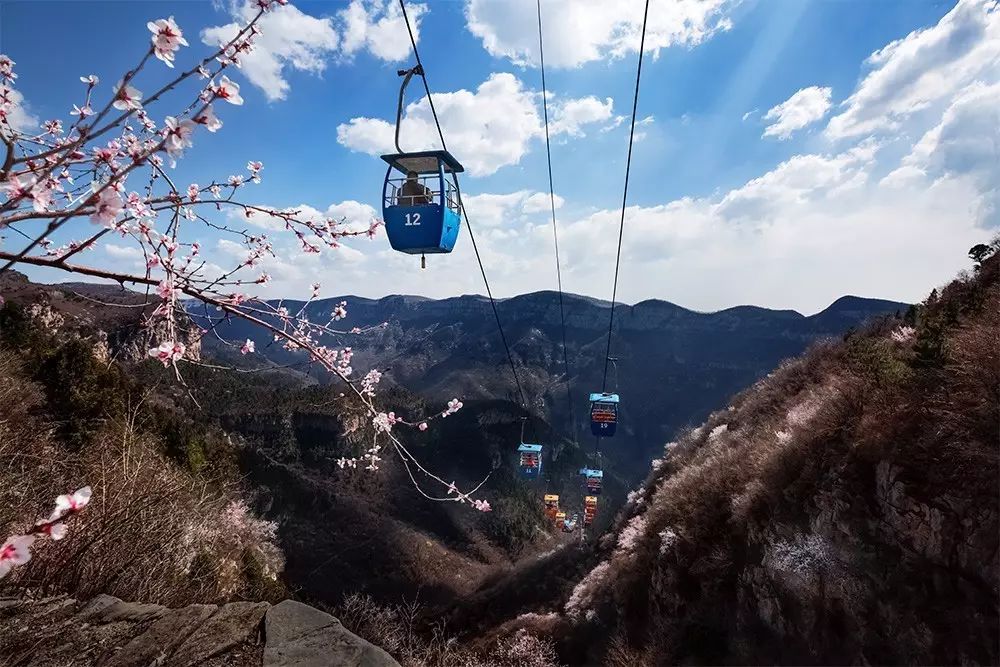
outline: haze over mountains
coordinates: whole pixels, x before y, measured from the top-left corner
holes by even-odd
[[[722,402],[774,369],[784,359],[801,353],[814,339],[841,334],[871,317],[905,311],[907,304],[845,295],[816,315],[804,316],[794,311],[741,306],[713,313],[698,313],[659,299],[617,306],[607,389],[622,394],[622,426],[614,443],[606,443],[604,450],[623,449],[639,470],[684,425],[697,423]],[[475,295],[438,300],[395,294],[378,300],[349,296],[318,300],[306,308],[311,321],[326,320],[337,303],[347,301],[348,315],[341,328],[368,327],[387,322],[386,328],[362,335],[342,337],[340,344],[353,346],[356,369],[376,367],[385,371],[388,379],[429,400],[503,398],[518,401],[507,358],[488,299]],[[544,415],[568,440],[588,438],[586,394],[601,390],[610,303],[575,295],[564,295],[571,403],[567,399],[557,292],[542,291],[497,301],[498,309],[529,408]],[[218,328],[222,337],[230,340],[257,339],[258,353],[277,365],[293,364],[305,357],[264,341],[255,326],[237,320]],[[210,355],[240,357],[234,349],[206,336],[205,351]],[[301,306],[301,302],[284,302],[291,311]],[[315,375],[325,382],[326,373]]]

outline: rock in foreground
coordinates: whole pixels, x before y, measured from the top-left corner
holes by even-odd
[[[273,606],[266,603],[236,602],[223,605],[192,605],[176,610],[156,605],[126,602],[103,594],[84,604],[64,596],[36,600],[0,599],[0,664],[65,665],[112,667],[137,667],[154,664],[170,667],[208,666],[213,667],[277,667],[335,665],[366,667],[399,667],[386,652],[346,630],[335,617],[303,604],[289,600]]]

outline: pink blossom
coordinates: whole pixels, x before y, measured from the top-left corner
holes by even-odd
[[[56,119],[54,120],[48,120],[43,123],[43,128],[45,132],[54,136],[63,134],[63,129],[61,120]]]
[[[381,380],[382,373],[376,369],[371,369],[362,379],[361,393],[374,397],[375,393],[375,387]]]
[[[3,78],[12,81],[18,77],[13,71],[13,67],[16,63],[6,55],[0,54],[0,78]]]
[[[258,161],[251,161],[247,163],[247,167],[251,174],[251,180],[255,183],[260,183],[261,179],[259,175],[260,170],[263,168],[263,164]]]
[[[0,184],[0,188],[4,190],[8,199],[13,202],[30,195],[32,186],[32,182],[28,182],[22,181],[20,175],[15,175],[10,177],[6,183]]]
[[[229,185],[235,188],[240,187],[244,181],[243,176],[239,175],[232,175],[228,177],[228,185]]]
[[[321,287],[322,286],[318,283],[314,283],[311,285],[312,293],[312,298],[318,297]]]
[[[193,183],[189,185],[187,189],[187,193],[188,199],[192,202],[198,201],[199,195],[200,190],[198,185]]]
[[[484,500],[474,500],[472,504],[475,509],[482,512],[490,512],[491,508],[490,504]]]
[[[116,89],[113,107],[120,110],[136,110],[141,108],[142,93],[135,88],[129,85],[119,85]]]
[[[347,302],[343,301],[336,306],[330,316],[336,321],[343,319],[347,316],[347,312],[346,308]]]
[[[55,504],[55,508],[47,523],[52,523],[57,521],[69,514],[77,512],[84,508],[89,502],[92,496],[92,492],[91,487],[85,486],[70,494],[59,495],[56,499]]]
[[[218,85],[212,85],[212,91],[215,97],[222,99],[236,105],[242,105],[243,99],[239,93],[239,85],[232,81],[227,77],[223,75]]]
[[[4,577],[14,566],[25,564],[30,561],[31,557],[30,549],[35,540],[35,536],[31,535],[17,535],[7,539],[0,548],[0,578]]]
[[[214,133],[223,126],[223,122],[216,117],[212,106],[208,105],[198,114],[193,119],[194,122],[205,127],[209,131]]]
[[[455,398],[447,403],[447,408],[441,415],[442,417],[446,417],[453,414],[459,410],[463,407],[463,403],[456,398]]]
[[[174,287],[172,281],[169,279],[163,279],[158,285],[156,291],[160,298],[167,300],[177,295],[177,291]]]
[[[371,420],[377,432],[390,432],[395,421],[395,417],[393,413],[387,413],[383,412],[378,414]]]
[[[262,273],[258,278],[256,282],[259,284],[266,284],[271,281],[271,276],[266,273]]]
[[[209,188],[210,192],[215,198],[219,198],[221,195],[221,189],[219,185],[213,183]]]
[[[137,219],[149,217],[152,213],[151,209],[150,209],[139,193],[132,191],[127,197],[125,201],[130,214]]]
[[[184,354],[185,348],[184,344],[172,341],[165,341],[156,348],[152,348],[148,351],[148,355],[160,361],[166,367],[173,362],[182,358]]]
[[[247,339],[241,348],[241,354],[245,355],[249,353],[255,353],[255,344],[253,340]]]
[[[113,188],[109,187],[105,187],[98,196],[95,205],[95,212],[91,215],[90,219],[92,223],[99,224],[109,228],[113,226],[116,218],[123,208],[124,203],[120,194]]]
[[[64,538],[67,532],[67,528],[65,524],[61,522],[54,523],[44,523],[39,530],[49,536],[53,541],[58,541]]]
[[[210,78],[211,74],[203,65],[199,64],[197,70],[200,76],[205,79]]]
[[[136,114],[142,124],[147,131],[152,132],[156,131],[156,125],[143,110],[139,110]]]
[[[93,115],[93,111],[89,104],[83,105],[85,106],[81,108],[74,104],[73,109],[69,114],[75,116],[79,115],[81,118]]]
[[[89,87],[95,87],[99,82],[99,78],[94,75],[90,75],[86,76],[81,76],[80,79],[81,82],[88,84]]]
[[[151,39],[154,49],[154,55],[169,67],[173,68],[174,54],[182,45],[187,47],[188,43],[184,38],[181,30],[171,17],[147,23],[147,27],[153,34]]]
[[[163,133],[165,140],[164,144],[167,152],[171,157],[175,157],[181,153],[185,148],[192,146],[191,136],[196,126],[193,120],[188,119],[178,120],[170,115],[165,118],[165,126]]]
[[[31,196],[33,203],[33,207],[36,212],[41,212],[45,211],[51,206],[53,191],[48,182],[43,181],[35,184],[31,190]]]
[[[421,422],[418,427],[420,431],[425,431],[429,428],[427,422]]]
[[[153,255],[148,258],[146,265],[148,269],[154,268],[160,265],[160,261],[158,255]]]

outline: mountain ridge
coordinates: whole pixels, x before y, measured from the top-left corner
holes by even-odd
[[[815,315],[740,305],[713,313],[697,313],[667,301],[651,300],[616,307],[611,355],[617,359],[610,367],[606,387],[622,394],[622,434],[607,446],[617,451],[610,455],[636,467],[634,475],[679,428],[707,416],[706,405],[717,405],[767,374],[785,358],[794,357],[819,338],[841,335],[869,319],[905,311],[908,304],[846,296]],[[369,299],[347,295],[318,300],[305,307],[310,321],[326,321],[336,304],[347,300],[347,318],[336,324],[343,329],[380,327],[361,336],[341,336],[335,344],[352,346],[356,368],[379,367],[385,380],[434,401],[502,398],[522,402],[510,373],[510,363],[488,299],[477,295],[433,299],[400,295]],[[564,295],[568,373],[562,355],[562,324],[557,291],[540,291],[497,301],[497,308],[527,406],[554,425],[571,442],[584,436],[587,394],[605,385],[604,371],[610,304],[577,295]],[[294,364],[302,356],[272,345],[258,345],[259,356],[250,363]],[[239,342],[261,336],[254,326],[233,321],[216,327],[222,338]],[[236,363],[247,363],[230,345],[206,340],[210,353]],[[655,409],[650,397],[661,392],[668,395],[669,410]],[[312,376],[321,383],[330,379],[319,371]],[[300,308],[303,302],[283,302],[291,310]],[[567,404],[567,380],[574,403]]]

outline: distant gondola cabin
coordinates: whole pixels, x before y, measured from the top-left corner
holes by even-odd
[[[519,466],[523,475],[530,478],[537,478],[540,473],[542,466],[542,446],[538,444],[521,443],[518,448],[519,456]]]
[[[565,521],[566,516],[566,512],[561,510],[556,512],[555,516],[555,520],[557,524]]]
[[[554,520],[557,512],[559,511],[559,496],[555,494],[545,494],[544,498],[545,512],[546,516]]]
[[[594,496],[585,496],[584,521],[584,525],[589,526],[592,524],[597,512],[597,498]]]
[[[590,394],[591,410],[591,430],[594,435],[604,437],[610,437],[615,434],[618,418],[619,396],[613,393],[602,392]]]
[[[383,190],[383,219],[392,249],[409,254],[449,253],[454,248],[461,224],[461,205],[455,175],[465,169],[447,150],[429,151],[383,155],[382,159],[388,163]]]
[[[602,470],[584,468],[580,471],[584,478],[585,490],[590,495],[600,495],[602,491],[603,474]]]

